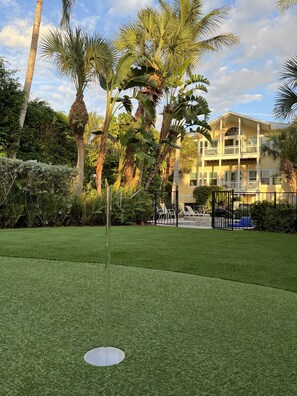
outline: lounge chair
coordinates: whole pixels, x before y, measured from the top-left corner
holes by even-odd
[[[240,228],[251,229],[255,227],[255,226],[251,218],[252,217],[247,216],[242,216],[238,222],[233,222],[233,229],[236,228]],[[232,227],[232,224],[230,224],[229,227]]]
[[[160,217],[168,219],[174,219],[176,217],[175,210],[173,209],[168,209],[164,203],[160,203],[160,211],[158,211]]]
[[[184,209],[181,209],[179,213],[179,217],[195,217],[193,216],[200,217],[209,217],[210,215],[206,213],[196,211],[192,209],[192,207],[185,205]]]

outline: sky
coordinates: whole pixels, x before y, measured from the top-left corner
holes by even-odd
[[[278,11],[274,0],[204,0],[206,13],[212,8],[228,5],[230,9],[229,17],[219,30],[223,32],[231,32],[239,36],[240,43],[236,47],[224,48],[220,52],[207,54],[202,59],[195,72],[203,75],[211,81],[207,97],[213,119],[227,112],[232,111],[262,120],[275,121],[272,112],[280,72],[284,61],[297,51],[296,30],[297,8],[293,7],[283,15]],[[32,0],[0,0],[0,56],[6,60],[8,68],[18,70],[16,75],[21,83],[24,83],[36,2]],[[138,10],[146,6],[156,6],[157,0],[78,0],[72,16],[73,27],[78,24],[91,33],[95,32],[107,38],[112,38],[121,24],[134,20]],[[34,78],[31,90],[31,99],[39,98],[48,102],[54,109],[68,114],[75,97],[75,91],[71,81],[58,76],[52,65],[38,54],[37,58]],[[44,0],[41,28],[41,36],[47,29],[58,26],[61,10],[61,0]],[[94,111],[104,116],[105,102],[104,92],[97,86],[93,85],[84,96],[88,111]]]

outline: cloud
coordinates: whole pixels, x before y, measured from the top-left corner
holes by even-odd
[[[27,49],[30,47],[32,32],[32,23],[26,19],[21,19],[19,18],[14,20],[9,24],[4,26],[0,32],[0,44],[5,47],[16,48],[23,48]],[[51,24],[42,24],[40,28],[40,36],[45,33],[48,29],[54,26]]]
[[[13,7],[17,5],[15,4],[17,4],[15,0],[0,0],[0,5],[2,6]]]
[[[134,14],[140,9],[149,6],[153,4],[153,0],[128,0],[130,1],[124,0],[115,0],[113,1],[112,2],[112,6],[109,8],[108,13],[110,15],[117,15],[125,16],[129,15]]]

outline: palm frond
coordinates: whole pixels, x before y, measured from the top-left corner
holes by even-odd
[[[76,0],[62,0],[62,15],[61,19],[60,24],[61,27],[65,27],[69,26],[70,22],[70,17],[72,10],[76,3]]]
[[[296,115],[297,107],[297,94],[292,88],[285,85],[283,85],[278,89],[273,112],[273,113],[276,118],[280,118],[285,120],[295,116]]]
[[[292,88],[296,88],[297,86],[297,54],[295,55],[294,55],[284,63],[282,72],[281,73],[280,80],[284,82],[286,85],[291,87]]]
[[[277,5],[280,9],[283,13],[284,12],[291,7],[295,5],[297,5],[297,0],[279,0],[278,2],[277,0]]]

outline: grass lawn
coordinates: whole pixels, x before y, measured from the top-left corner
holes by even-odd
[[[18,230],[0,230],[0,305],[1,309],[0,334],[0,395],[26,395],[31,396],[56,395],[107,396],[128,395],[177,395],[256,395],[295,396],[297,392],[297,341],[296,337],[297,297],[297,243],[295,235],[237,231],[232,232],[154,227],[117,227],[112,229],[112,291],[111,344],[125,350],[126,358],[119,366],[98,369],[85,363],[83,357],[88,350],[102,344],[104,228],[85,227]]]

